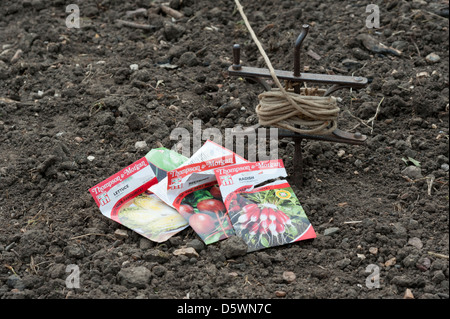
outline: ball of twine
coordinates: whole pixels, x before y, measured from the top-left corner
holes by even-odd
[[[273,67],[269,59],[255,33],[251,27],[240,3],[239,0],[235,0],[236,5],[252,38],[257,46],[266,63],[272,78],[277,87],[270,91],[259,94],[259,103],[255,110],[261,125],[271,125],[277,127],[284,128],[299,133],[322,134],[327,134],[333,131],[337,128],[337,118],[340,110],[337,105],[337,100],[333,97],[324,97],[325,90],[316,90],[312,95],[310,89],[302,89],[300,94],[284,89],[276,75]]]
[[[337,128],[337,120],[340,110],[337,104],[336,98],[330,96],[328,97],[323,96],[326,90],[320,89],[310,89],[302,88],[300,95],[290,91],[283,92],[278,89],[273,89],[258,96],[259,100],[256,110],[260,125],[267,125],[287,129],[298,133],[321,134],[327,134],[333,131]],[[285,96],[288,95],[289,99]]]

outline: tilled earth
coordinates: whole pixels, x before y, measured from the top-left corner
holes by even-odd
[[[88,189],[161,145],[170,148],[177,143],[169,135],[177,126],[192,131],[193,120],[202,120],[202,129],[257,124],[254,108],[263,89],[257,84],[228,76],[226,71],[232,60],[232,44],[241,43],[243,65],[266,67],[232,0],[173,0],[166,4],[185,15],[176,19],[161,11],[158,1],[75,1],[80,10],[81,28],[66,27],[66,0],[2,0],[0,4],[0,295],[1,299],[22,298],[328,298],[449,298],[449,206],[448,51],[448,1],[376,1],[380,9],[380,29],[366,28],[366,1],[242,1],[244,9],[276,69],[292,69],[293,45],[303,23],[312,25],[302,49],[302,62],[308,72],[365,76],[371,81],[367,89],[336,92],[341,110],[338,128],[368,135],[367,146],[353,146],[312,141],[303,144],[304,186],[296,192],[318,235],[317,239],[240,255],[231,239],[205,247],[189,228],[158,245],[129,230],[126,237],[115,237],[115,231],[124,227],[102,216]],[[403,52],[399,55],[372,52],[358,39],[362,33]],[[279,154],[292,174],[294,144],[288,139],[279,140]],[[187,246],[195,247],[198,256],[174,256],[173,250]],[[120,19],[153,26],[142,30],[116,23]],[[79,269],[79,289],[70,285],[74,270]],[[147,147],[136,149],[137,141],[146,141]]]

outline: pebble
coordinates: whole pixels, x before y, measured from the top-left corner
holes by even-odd
[[[425,57],[426,61],[432,63],[436,63],[440,61],[441,60],[440,56],[435,53],[431,53],[429,54]]]
[[[412,165],[407,167],[400,173],[412,179],[419,179],[423,177],[421,172],[421,168]]]
[[[413,246],[420,250],[423,246],[423,244],[419,238],[415,237],[408,239],[408,244]]]
[[[285,271],[282,276],[284,281],[285,280],[288,283],[293,283],[291,282],[295,281],[296,277],[295,273],[290,271]]]
[[[284,297],[286,296],[286,292],[284,291],[279,290],[275,291],[275,296],[278,297]]]
[[[199,255],[194,248],[190,247],[182,247],[182,248],[174,250],[173,253],[176,256],[184,255],[190,258],[193,257],[199,257]]]
[[[156,276],[161,277],[165,275],[167,271],[167,270],[164,266],[158,265],[157,265],[152,268],[152,271]]]
[[[361,160],[360,159],[356,159],[358,160],[355,160],[354,165],[357,167],[361,167],[363,164]]]
[[[355,60],[349,59],[344,59],[341,63],[347,68],[351,69],[354,68],[358,68],[362,66],[361,62]]]
[[[22,290],[24,289],[24,285],[22,280],[18,275],[14,274],[8,277],[6,283],[7,284],[9,288],[15,289]]]
[[[195,66],[199,64],[199,62],[195,53],[193,52],[184,52],[180,57],[178,61],[178,64],[184,66],[191,67]]]
[[[391,283],[400,287],[424,287],[426,283],[424,278],[422,277],[411,277],[407,275],[399,275],[401,276],[396,276],[392,278]]]
[[[394,48],[402,51],[406,49],[407,48],[409,43],[407,41],[399,40],[398,41],[394,41],[392,44],[393,49]]]
[[[417,262],[416,267],[423,272],[427,271],[431,266],[431,260],[428,258],[426,257],[421,259]]]
[[[146,238],[142,237],[140,240],[139,244],[139,248],[143,250],[147,250],[153,247],[153,242],[150,240]]]
[[[128,234],[126,230],[122,229],[117,229],[114,233],[115,237],[122,240],[128,238]]]
[[[408,268],[412,268],[413,267],[417,264],[418,256],[413,254],[411,254],[407,256],[402,260],[403,265]]]
[[[441,165],[441,169],[446,172],[449,171],[449,164],[445,164],[445,163]]]
[[[74,140],[78,143],[79,143],[83,142],[83,138],[77,136],[77,137],[74,138]]]
[[[432,278],[432,281],[437,284],[445,280],[446,279],[445,275],[442,270],[439,270],[435,272]]]
[[[187,247],[191,247],[193,248],[198,252],[199,252],[205,249],[206,247],[204,243],[200,240],[198,239],[194,239],[192,240],[186,244]]]
[[[396,258],[394,257],[390,259],[385,262],[385,266],[387,267],[392,266],[396,264]]]
[[[146,141],[139,141],[135,143],[135,148],[138,149],[143,149],[147,148],[147,144]]]
[[[167,41],[177,40],[179,38],[184,34],[186,30],[183,26],[170,22],[166,22],[164,25],[164,29],[163,32],[165,37]]]
[[[418,79],[430,77],[430,74],[428,72],[424,71],[422,72],[420,72],[416,74],[416,78],[418,78]]]
[[[414,299],[414,296],[409,288],[407,288],[404,294],[403,300],[404,299]]]
[[[248,249],[247,245],[243,239],[237,236],[232,236],[229,238],[221,242],[221,249],[225,257],[228,259],[232,258],[246,255]]]
[[[337,156],[340,158],[344,156],[345,154],[345,150],[341,149],[337,152]]]
[[[325,236],[329,236],[334,234],[338,232],[339,232],[340,229],[337,227],[333,227],[325,229],[323,235]]]
[[[88,155],[87,160],[92,161],[96,158],[93,156],[89,156]]]
[[[335,263],[336,267],[340,268],[338,269],[343,269],[349,265],[351,264],[351,260],[347,258],[345,258],[340,260]]]
[[[131,64],[130,67],[131,70],[134,71],[138,70],[139,68],[138,64]]]
[[[71,246],[66,246],[66,248],[64,249],[67,256],[67,257],[71,258],[82,259],[80,258],[84,257],[84,252],[82,248],[76,245],[69,245]]]
[[[376,255],[378,252],[378,248],[376,247],[371,247],[370,246],[369,251],[371,254]]]
[[[117,275],[120,283],[125,286],[129,288],[145,288],[149,281],[151,277],[151,271],[143,266],[137,266],[139,267],[134,267],[122,268]]]
[[[151,249],[144,253],[143,258],[145,260],[151,262],[155,262],[161,264],[169,261],[170,259],[170,255],[167,253],[163,251],[156,249]]]

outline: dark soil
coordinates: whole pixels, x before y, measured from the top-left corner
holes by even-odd
[[[365,76],[372,81],[366,89],[336,92],[342,110],[338,128],[368,135],[367,146],[357,146],[314,141],[304,142],[304,186],[296,193],[318,235],[316,239],[241,255],[231,252],[227,240],[205,247],[201,245],[191,228],[158,245],[129,230],[125,239],[114,234],[122,226],[102,216],[88,189],[146,154],[151,149],[161,145],[170,148],[177,142],[170,139],[170,131],[179,126],[192,131],[193,120],[201,119],[203,129],[257,124],[254,108],[263,89],[260,85],[229,76],[226,71],[232,60],[232,44],[241,43],[243,65],[266,67],[231,0],[170,0],[170,5],[186,15],[177,21],[157,10],[150,0],[116,1],[80,1],[81,29],[66,28],[66,0],[2,0],[0,6],[0,298],[24,298],[328,298],[403,298],[408,288],[415,298],[449,298],[449,189],[448,54],[448,1],[374,1],[380,5],[380,29],[369,29],[365,27],[367,1],[242,1],[246,12],[276,69],[292,69],[293,44],[304,22],[312,27],[302,49],[302,62],[309,72]],[[383,43],[401,50],[402,56],[369,52],[356,37],[366,33]],[[281,139],[279,155],[292,175],[294,144],[288,139]],[[117,18],[155,26],[150,31],[116,25]],[[80,270],[80,288],[70,288],[65,284],[73,266]],[[200,256],[174,256],[173,251],[186,245],[195,247]],[[379,288],[365,285],[375,269],[379,269]],[[149,9],[147,16],[126,17],[126,12],[140,8]],[[441,57],[436,63],[426,61],[431,52]],[[148,148],[136,150],[136,141],[146,141]],[[305,53],[310,49],[322,57],[318,61]],[[419,169],[406,168],[414,165],[414,160],[421,162]],[[160,67],[165,63],[179,66],[175,69]],[[129,69],[135,63],[139,70]]]

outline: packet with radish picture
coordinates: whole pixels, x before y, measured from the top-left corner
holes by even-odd
[[[315,238],[316,234],[297,197],[286,179],[287,174],[282,160],[268,160],[270,161],[252,162],[216,168],[215,173],[223,200],[229,214],[230,219],[237,236],[241,237],[247,244],[249,252],[271,247],[292,243],[302,240]]]
[[[220,167],[248,162],[246,160],[233,152],[213,142],[208,140],[196,153],[179,167],[168,172],[166,178],[149,189],[177,210],[189,223],[205,244],[210,244],[234,235],[234,230],[230,221],[218,187],[214,169]]]

